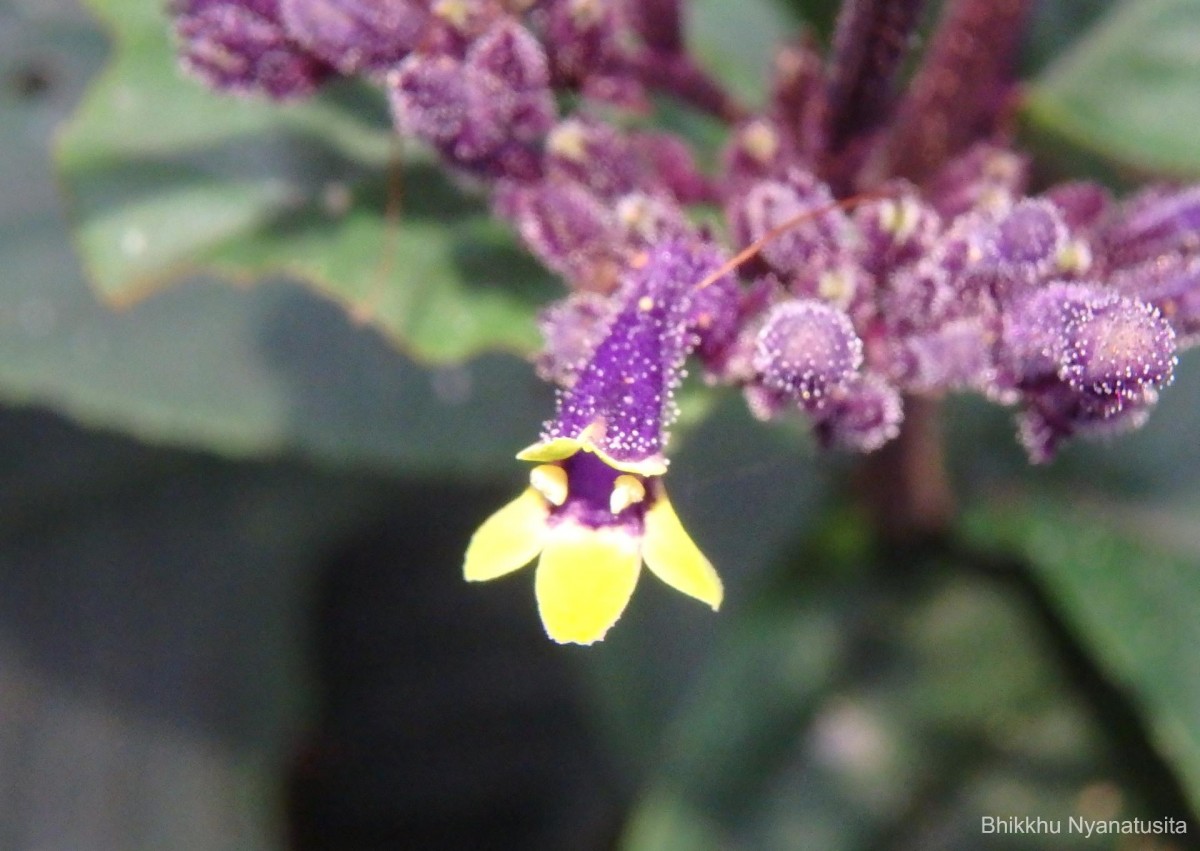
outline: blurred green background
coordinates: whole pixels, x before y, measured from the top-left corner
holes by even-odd
[[[460,582],[461,553],[473,527],[522,484],[512,453],[532,440],[553,399],[522,358],[536,342],[532,311],[559,290],[472,198],[392,137],[378,96],[347,84],[287,110],[211,97],[174,72],[161,4],[142,0],[0,0],[0,607],[0,849],[519,848],[728,849],[1193,848],[1200,806],[1200,364],[1189,354],[1146,429],[1101,446],[1073,446],[1050,468],[1029,468],[1015,443],[1009,414],[969,398],[948,401],[949,468],[965,509],[957,536],[945,547],[879,551],[847,489],[854,459],[819,457],[797,430],[753,424],[736,394],[685,393],[671,491],[681,516],[727,580],[728,604],[716,617],[647,579],[610,639],[591,649],[553,647],[540,632],[528,572],[481,588]],[[1191,0],[1048,0],[1037,5],[1023,62],[1029,85],[1022,131],[1041,159],[1043,180],[1087,172],[1127,186],[1148,175],[1200,176],[1200,4]],[[830,2],[697,2],[692,39],[708,63],[746,97],[756,97],[772,43],[808,19],[827,32]],[[982,836],[982,815],[1065,817],[1190,819],[1186,837]],[[674,120],[711,140],[713,128],[687,114]],[[399,226],[389,210],[388,184],[401,187]]]

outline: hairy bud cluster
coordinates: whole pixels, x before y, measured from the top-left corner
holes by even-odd
[[[217,90],[283,99],[305,96],[331,75],[362,75],[386,89],[397,130],[432,147],[448,166],[477,180],[529,250],[570,285],[571,294],[541,314],[546,347],[536,362],[539,375],[579,395],[580,366],[611,341],[612,328],[656,323],[653,339],[700,359],[708,379],[741,387],[754,414],[766,419],[792,411],[808,418],[823,445],[870,452],[898,434],[905,396],[969,390],[1018,409],[1019,435],[1033,460],[1046,460],[1070,436],[1107,433],[1141,424],[1174,372],[1177,348],[1200,340],[1200,186],[1149,188],[1121,204],[1099,185],[1077,181],[1027,198],[1027,158],[983,135],[943,126],[939,136],[963,141],[933,164],[893,146],[914,138],[911,113],[880,129],[874,112],[845,101],[836,60],[828,68],[809,45],[790,45],[776,59],[771,100],[760,115],[746,115],[690,64],[684,49],[679,0],[175,0],[172,8],[183,67]],[[641,109],[654,88],[673,93],[727,122],[730,136],[714,173],[704,173],[688,143],[671,133],[629,131],[588,108],[596,101]],[[714,266],[730,250],[760,243],[761,251],[734,275],[687,287],[676,276]],[[671,277],[639,306],[620,283],[641,277],[649,262],[655,275]],[[909,175],[879,183],[849,211],[832,204],[874,173]],[[696,225],[695,205],[724,212],[730,246],[720,246],[719,224]],[[603,374],[587,379],[610,392]],[[659,304],[665,292],[679,304]]]

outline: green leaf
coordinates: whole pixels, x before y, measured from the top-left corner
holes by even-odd
[[[1188,508],[1186,521],[1165,513],[1108,505],[1072,504],[1060,499],[1042,498],[1020,505],[989,506],[968,517],[967,530],[972,539],[989,547],[1004,546],[1026,558],[1053,599],[1111,679],[1133,694],[1148,720],[1155,743],[1183,779],[1196,806],[1200,806],[1200,634],[1200,544],[1194,529],[1195,506]]]
[[[12,87],[0,87],[0,252],[5,270],[0,277],[0,398],[9,403],[48,405],[88,424],[125,431],[152,441],[192,445],[238,455],[301,454],[340,465],[437,475],[520,475],[512,452],[531,441],[553,405],[550,392],[518,358],[490,354],[467,363],[429,367],[399,353],[374,330],[353,322],[344,310],[306,288],[273,280],[246,289],[196,277],[119,310],[98,302],[73,253],[47,151],[49,136],[103,60],[105,45],[92,20],[74,6],[39,8],[37,14],[0,2],[0,31],[12,34],[13,49],[0,52],[0,75],[6,80],[41,78],[49,82],[23,93]],[[233,125],[240,103],[230,100],[231,114],[213,118]]]
[[[689,18],[689,46],[712,74],[736,96],[751,105],[763,105],[768,95],[768,73],[775,48],[785,40],[794,36],[803,28],[780,4],[766,0],[747,0],[737,3],[730,3],[719,0],[698,0],[688,6]]]
[[[1109,9],[1117,4],[1120,0],[1044,0],[1029,7],[1025,36],[1020,58],[1023,78],[1031,76],[1055,60],[1058,56],[1071,47],[1088,28]]]
[[[1200,175],[1200,148],[1195,141],[1195,129],[1200,120],[1200,58],[1195,47],[1200,41],[1200,5],[1191,0],[1127,0],[1117,6],[1029,87],[1024,115],[1035,131],[1056,136],[1076,146],[1138,170],[1180,176]]]
[[[243,282],[269,274],[287,274],[344,306],[357,321],[371,323],[418,358],[449,363],[491,348],[526,353],[537,343],[533,310],[555,291],[542,270],[517,248],[503,226],[490,218],[480,198],[469,198],[426,159],[401,151],[380,93],[349,82],[330,86],[313,100],[286,106],[214,95],[180,74],[168,37],[169,21],[158,4],[90,0],[89,5],[113,32],[116,58],[100,77],[59,139],[58,162],[72,201],[79,248],[99,292],[114,304],[128,304],[160,289],[186,272],[209,270]]]

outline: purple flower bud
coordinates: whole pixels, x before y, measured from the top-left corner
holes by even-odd
[[[173,7],[175,35],[179,43],[181,64],[184,70],[215,90],[241,95],[262,94],[281,100],[308,96],[333,70],[291,39],[280,22],[277,0],[184,0]]]
[[[1027,199],[1020,202],[998,220],[987,232],[984,238],[982,264],[1010,287],[1030,284],[1054,270],[1067,243],[1068,232],[1057,209],[1050,201]]]
[[[1030,388],[1061,381],[1061,372],[1069,362],[1072,343],[1070,330],[1086,320],[1095,310],[1114,297],[1094,286],[1080,283],[1055,282],[1024,295],[1008,306],[1004,314],[1001,350],[1001,362],[1005,376],[1014,386]]]
[[[828,305],[812,300],[792,300],[773,307],[758,335],[753,363],[765,387],[790,396],[804,407],[813,410],[820,408],[831,390],[844,385],[856,374],[863,361],[863,345],[846,314]]]
[[[861,236],[860,264],[873,275],[883,275],[898,267],[911,263],[930,253],[943,228],[942,219],[933,208],[923,202],[912,187],[906,185],[897,197],[868,201],[855,208],[851,217]]]
[[[1008,149],[980,142],[965,153],[951,161],[934,177],[929,186],[928,197],[933,206],[946,218],[951,218],[973,210],[986,211],[1004,210],[1018,197],[1022,195],[1027,181],[1029,166],[1027,158]]]
[[[540,313],[538,323],[545,343],[534,364],[540,378],[565,387],[569,387],[603,335],[612,316],[613,307],[609,299],[594,292],[577,292],[552,304]]]
[[[903,405],[899,391],[877,375],[866,373],[832,395],[814,421],[814,432],[822,446],[860,452],[872,452],[897,436],[903,419]]]
[[[412,55],[389,78],[389,90],[392,108],[399,130],[439,147],[452,145],[465,130],[470,101],[468,83],[462,72],[461,62],[447,56]]]
[[[700,203],[713,200],[713,190],[707,178],[700,172],[690,147],[679,137],[665,133],[642,133],[634,136],[632,142],[648,172],[656,178],[676,200],[685,205]]]
[[[549,177],[574,182],[586,187],[605,200],[611,200],[639,189],[644,189],[639,161],[629,140],[609,125],[593,119],[575,117],[561,122],[548,135],[546,149],[546,169]]]
[[[1063,384],[1055,384],[1028,395],[1025,408],[1018,416],[1018,436],[1032,463],[1045,463],[1051,460],[1063,442],[1074,436],[1093,437],[1107,437],[1139,428],[1146,422],[1150,410],[1157,402],[1158,392],[1150,387],[1134,397],[1079,392]]]
[[[1131,398],[1138,395],[1147,387],[1163,387],[1171,381],[1176,360],[1174,331],[1155,307],[1140,301],[1111,294],[1105,298],[1093,301],[1088,311],[1073,311],[1065,329],[1066,345],[1065,356],[1060,368],[1060,377],[1075,389],[1101,395],[1119,395]]]
[[[993,382],[995,373],[992,352],[994,332],[984,317],[972,316],[948,321],[935,330],[904,337],[898,343],[896,377],[907,390],[925,393],[952,391],[970,388],[985,390]]]
[[[290,35],[314,54],[332,65],[344,74],[369,73],[382,73],[396,64],[418,46],[429,18],[428,11],[417,0],[279,0],[281,17]]]
[[[746,245],[760,238],[777,226],[806,211],[816,211],[834,200],[828,188],[809,173],[797,171],[790,172],[788,182],[762,181],[753,185],[731,212],[732,223],[737,243]],[[771,267],[785,276],[818,272],[815,268],[830,265],[837,256],[850,249],[852,229],[846,216],[838,209],[822,212],[796,225],[763,246],[761,257]]]
[[[612,71],[619,51],[616,45],[617,31],[614,4],[600,0],[548,0],[536,7],[531,14],[531,18],[542,34],[542,41],[547,46],[554,85],[567,88],[579,88],[593,75]]]
[[[1200,184],[1177,190],[1156,188],[1145,191],[1124,204],[1116,219],[1101,234],[1101,249],[1109,268],[1120,268],[1173,253],[1200,254]]]
[[[392,106],[398,128],[433,145],[455,165],[478,176],[493,179],[533,180],[542,172],[532,147],[553,123],[554,103],[548,86],[544,58],[532,35],[515,23],[503,18],[473,43],[463,62],[448,55],[411,55],[388,78]]]
[[[612,214],[600,200],[581,186],[566,182],[545,181],[530,187],[514,190],[508,203],[518,231],[526,245],[550,269],[562,275],[578,287],[607,292],[615,286],[619,262],[616,252],[619,247],[616,239],[617,225]]]
[[[1106,434],[1139,426],[1157,399],[1159,389],[1171,380],[1175,359],[1174,332],[1153,306],[1090,285],[1056,282],[1017,301],[1005,317],[1004,368],[1010,370],[1015,386],[1025,391],[1025,410],[1019,418],[1020,437],[1034,462],[1048,461],[1062,441],[1075,434]]]
[[[549,75],[544,52],[534,37],[523,27],[514,21],[502,20],[490,29],[472,45],[465,62],[465,72],[476,84],[474,89],[483,102],[475,105],[481,111],[490,106],[497,114],[497,123],[503,128],[504,137],[521,141],[533,141],[541,138],[553,124],[555,113],[554,99],[549,87]]]
[[[1056,185],[1046,192],[1043,197],[1056,206],[1069,230],[1073,232],[1089,232],[1109,213],[1112,203],[1112,197],[1108,189],[1099,184],[1085,181],[1077,181]]]
[[[1110,276],[1109,283],[1120,292],[1154,305],[1171,324],[1177,333],[1177,345],[1190,347],[1200,342],[1200,257],[1173,255],[1119,271]]]

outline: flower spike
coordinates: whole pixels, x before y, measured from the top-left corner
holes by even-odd
[[[693,305],[697,283],[720,264],[714,252],[676,240],[660,244],[633,263],[623,283],[620,308],[569,388],[560,391],[556,417],[546,423],[541,441],[518,453],[518,459],[535,462],[528,490],[486,520],[470,541],[464,565],[465,579],[478,582],[505,575],[538,558],[535,586],[539,612],[549,637],[561,643],[590,644],[603,638],[625,609],[639,578],[642,563],[670,586],[718,610],[724,593],[715,569],[686,532],[664,489],[666,429],[676,414],[672,397],[686,357],[699,341]]]

